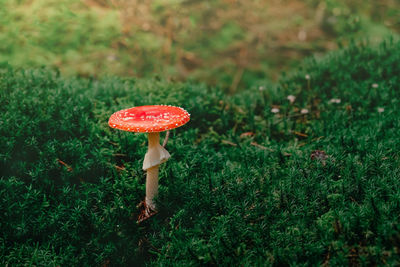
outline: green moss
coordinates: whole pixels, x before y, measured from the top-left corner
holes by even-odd
[[[1,212],[0,260],[2,265],[126,265],[257,265],[322,264],[327,262],[331,265],[358,264],[394,264],[399,261],[399,224],[400,138],[399,104],[400,43],[388,41],[375,48],[364,45],[355,45],[318,60],[308,60],[296,74],[282,79],[277,85],[263,83],[228,98],[221,90],[191,83],[171,83],[164,80],[123,79],[110,77],[98,80],[64,78],[56,72],[42,69],[20,70],[4,67],[0,73],[0,182]],[[140,167],[146,148],[146,135],[122,132],[108,128],[107,121],[112,113],[120,109],[145,104],[167,104],[183,106],[193,115],[188,124],[174,131],[168,144],[172,159],[162,166],[160,174],[159,214],[143,225],[136,225],[137,205],[144,197],[145,176]],[[292,105],[286,98],[289,94],[297,97]],[[272,107],[280,108],[277,114],[271,112]],[[300,109],[308,109],[308,114],[300,114]],[[255,136],[240,136],[251,131]],[[340,99],[340,103],[332,103],[331,99]]]

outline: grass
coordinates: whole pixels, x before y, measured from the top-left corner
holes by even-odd
[[[260,84],[230,97],[221,90],[193,83],[171,83],[161,79],[126,79],[111,77],[99,79],[67,78],[46,69],[20,70],[4,65],[0,74],[0,176],[1,214],[0,265],[73,266],[115,266],[152,265],[170,266],[229,265],[394,265],[399,261],[400,237],[400,159],[399,122],[400,80],[400,42],[387,41],[374,48],[366,44],[353,45],[320,59],[306,61],[296,73],[283,78],[278,84]],[[112,113],[120,109],[145,104],[167,104],[183,106],[193,115],[190,122],[172,133],[167,147],[173,158],[160,169],[159,214],[144,224],[136,225],[137,205],[144,197],[145,174],[141,170],[141,162],[146,150],[146,135],[122,132],[108,128],[107,121]],[[288,94],[297,98],[292,105],[287,99]],[[332,103],[331,99],[340,99],[340,103]],[[279,109],[278,113],[271,113],[272,108]]]
[[[0,0],[0,62],[8,62],[13,66],[27,68],[44,66],[60,70],[63,75],[90,77],[99,77],[110,74],[133,77],[150,77],[156,74],[175,80],[193,80],[228,88],[233,92],[241,88],[248,88],[261,79],[276,80],[280,73],[299,66],[304,58],[314,54],[321,55],[342,45],[347,45],[350,40],[364,38],[374,41],[398,34],[400,30],[400,3],[395,0],[331,0],[249,1],[156,1],[148,2],[121,0],[116,1],[102,0]]]

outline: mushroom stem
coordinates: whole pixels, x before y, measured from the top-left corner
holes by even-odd
[[[164,162],[165,162],[169,159],[170,155],[166,149],[160,145],[160,136],[158,132],[153,133],[148,133],[148,151],[145,156],[143,164],[143,170],[147,170],[146,185],[146,205],[153,210],[157,210],[155,205],[154,200],[158,193],[158,185],[159,165]]]
[[[148,136],[148,142],[149,150],[151,149],[149,148],[157,147],[155,146],[159,145],[160,140],[160,136],[159,132],[155,132],[153,133],[149,133]]]
[[[154,198],[157,196],[158,192],[158,181],[159,169],[159,165],[156,166],[151,168],[147,170],[146,183],[146,197],[145,201],[146,203],[152,210],[156,210],[156,206],[154,202]]]

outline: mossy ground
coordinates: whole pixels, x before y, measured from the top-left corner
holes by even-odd
[[[375,48],[364,45],[353,45],[349,48],[329,55],[318,61],[310,60],[295,74],[284,78],[277,84],[263,84],[228,97],[223,91],[192,83],[171,83],[157,78],[144,80],[112,78],[93,79],[65,78],[54,72],[43,69],[21,70],[4,67],[0,74],[0,178],[1,213],[0,259],[2,265],[73,266],[131,266],[143,264],[168,266],[217,265],[316,265],[395,264],[399,262],[400,236],[400,137],[400,43],[388,41]],[[110,115],[119,109],[146,104],[168,104],[182,106],[192,114],[191,122],[173,132],[167,147],[173,158],[161,167],[160,175],[159,214],[144,224],[136,225],[137,205],[144,197],[145,174],[141,170],[141,162],[146,151],[146,136],[110,129],[106,123]],[[286,97],[290,95],[297,97],[292,104]]]

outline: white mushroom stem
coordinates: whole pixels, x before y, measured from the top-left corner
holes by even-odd
[[[146,184],[146,204],[153,210],[157,210],[155,205],[154,200],[158,193],[158,183],[159,165],[167,161],[170,157],[170,155],[166,149],[160,145],[160,136],[158,132],[154,133],[148,133],[148,150],[145,156],[143,164],[143,170],[147,171]]]
[[[159,169],[159,165],[156,166],[151,168],[147,170],[146,185],[146,197],[145,201],[148,207],[149,207],[153,210],[157,210],[154,202],[154,198],[157,196],[158,192],[158,181]]]

